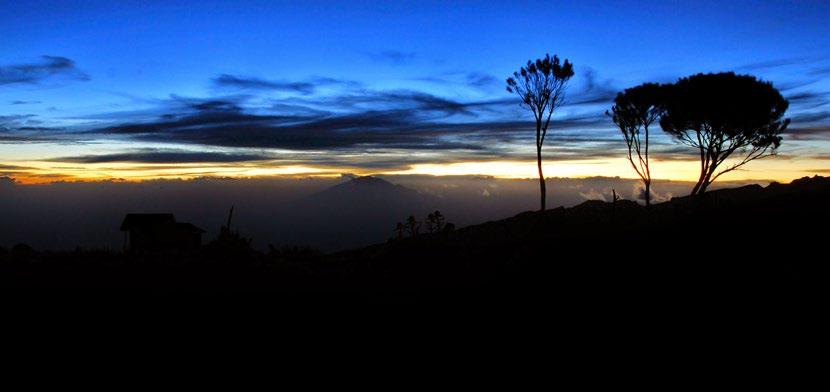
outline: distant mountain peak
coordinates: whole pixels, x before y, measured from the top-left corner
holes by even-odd
[[[377,203],[381,199],[385,203],[396,202],[404,204],[418,202],[428,197],[415,190],[401,185],[392,183],[384,179],[372,176],[357,177],[326,189],[314,195],[312,199],[323,198],[331,198],[333,202],[342,203],[351,199],[348,203],[353,204],[359,200],[363,202]],[[358,198],[353,201],[352,198]]]
[[[372,185],[379,186],[377,185],[384,186],[395,186],[390,182],[380,178],[372,176],[360,176],[362,177],[357,177],[348,182],[357,185]]]

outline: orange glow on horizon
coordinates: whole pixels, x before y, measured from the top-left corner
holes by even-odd
[[[311,177],[334,177],[346,173],[361,175],[373,175],[488,176],[507,179],[538,178],[535,160],[523,161],[471,161],[441,164],[414,164],[403,170],[373,171],[361,168],[315,166],[311,164],[299,165],[281,165],[271,162],[232,164],[148,164],[120,163],[67,165],[60,163],[36,161],[28,162],[15,162],[18,168],[5,170],[2,175],[10,176],[22,184],[38,184],[62,181],[125,181],[129,182],[162,179],[193,179],[205,177],[224,178]],[[829,170],[821,168],[827,165],[827,161],[804,160],[797,162],[790,161],[782,162],[774,157],[751,162],[744,170],[734,171],[721,177],[718,181],[739,180],[757,180],[787,182],[797,178],[819,174],[828,174]],[[608,160],[596,160],[550,161],[544,162],[544,171],[546,178],[565,177],[571,178],[604,177],[637,178],[626,158]],[[680,181],[697,181],[699,165],[696,161],[652,161],[653,179]]]

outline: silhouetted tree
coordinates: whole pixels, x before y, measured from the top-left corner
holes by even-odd
[[[410,236],[415,236],[419,234],[421,223],[417,221],[415,217],[414,216],[410,216],[407,220],[405,225],[408,232]]]
[[[782,119],[789,103],[771,83],[760,81],[754,77],[729,73],[699,74],[681,79],[666,90],[665,111],[661,117],[660,124],[663,130],[683,143],[699,149],[700,159],[700,177],[692,191],[692,195],[704,193],[710,184],[723,174],[737,169],[750,161],[775,153],[782,139],[780,135],[789,123],[789,119]],[[717,168],[729,158],[737,158],[736,162],[717,172]]]
[[[428,214],[426,221],[427,227],[427,231],[430,233],[440,232],[444,226],[444,217],[439,211],[435,211],[435,212]]]
[[[554,111],[563,104],[568,81],[574,74],[572,64],[566,59],[561,65],[558,56],[551,58],[548,53],[543,59],[538,59],[534,62],[528,60],[527,64],[506,80],[508,92],[517,94],[521,99],[521,106],[531,110],[534,116],[536,127],[536,141],[537,163],[539,177],[541,198],[541,210],[545,210],[546,198],[546,188],[542,165],[542,147]]]
[[[399,222],[398,221],[395,228],[396,238],[399,240],[403,238],[404,236],[404,232],[406,228],[403,223]]]
[[[645,190],[645,205],[650,206],[650,194],[651,176],[649,162],[649,127],[660,118],[662,111],[661,98],[662,86],[652,83],[647,83],[636,87],[630,88],[618,94],[610,113],[606,112],[623,134],[628,150],[627,158],[636,172],[643,182]]]

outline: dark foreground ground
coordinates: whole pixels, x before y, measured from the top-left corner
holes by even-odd
[[[282,305],[346,305],[366,303],[416,303],[445,308],[506,306],[536,308],[541,305],[553,313],[579,309],[579,313],[670,310],[680,312],[700,310],[728,313],[771,308],[806,309],[819,305],[826,294],[828,230],[830,211],[830,178],[814,177],[766,187],[754,186],[714,191],[696,198],[677,198],[647,209],[627,200],[614,203],[590,201],[573,208],[524,213],[511,218],[451,231],[413,237],[346,252],[323,255],[307,249],[283,249],[261,254],[238,245],[206,246],[198,253],[142,255],[82,251],[62,253],[37,252],[23,246],[0,250],[0,286],[7,301],[41,301],[144,302],[185,303],[207,297],[223,301],[241,300]]]

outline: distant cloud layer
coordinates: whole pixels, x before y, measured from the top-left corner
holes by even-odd
[[[100,112],[71,119],[78,125],[61,126],[33,114],[0,115],[0,143],[63,142],[87,143],[99,139],[174,144],[181,148],[128,149],[103,153],[43,158],[44,162],[59,162],[81,164],[112,163],[180,164],[261,162],[265,165],[310,165],[332,169],[404,170],[416,164],[438,164],[470,161],[525,160],[533,154],[525,147],[533,142],[533,123],[514,98],[503,92],[503,81],[487,72],[452,72],[402,80],[409,82],[426,82],[475,92],[471,96],[430,93],[409,86],[396,89],[375,89],[353,80],[316,76],[293,81],[222,73],[210,79],[207,97],[187,97],[171,94],[168,98],[144,100],[149,107],[140,111]],[[589,66],[583,66],[568,93],[565,106],[555,116],[546,148],[548,161],[605,160],[624,156],[624,144],[604,113],[622,87],[619,82],[603,76]],[[829,93],[810,83],[791,81],[779,87],[792,104],[788,115],[793,121],[786,133],[786,139],[807,142],[830,139]],[[34,83],[59,74],[83,80],[86,76],[69,59],[47,56],[39,63],[0,67],[3,83]],[[658,133],[652,135],[652,158],[664,160],[695,160],[694,151],[675,145],[668,136]],[[378,52],[369,57],[394,63],[412,61],[412,53]],[[745,66],[749,68],[787,67],[801,62],[794,60],[779,60]],[[14,100],[10,105],[36,104],[40,101]],[[194,152],[193,147],[219,151]]]
[[[89,76],[77,68],[74,61],[65,57],[42,55],[39,62],[0,66],[0,85],[21,84],[35,84],[56,77],[63,77],[67,79],[82,81],[86,81],[91,80]]]
[[[231,97],[208,99],[173,97],[159,110],[164,113],[149,121],[127,122],[87,130],[84,134],[126,138],[150,142],[163,142],[171,140],[182,143],[229,148],[274,149],[296,151],[325,151],[329,154],[359,154],[359,158],[351,158],[351,165],[355,167],[388,165],[397,168],[408,163],[443,162],[435,153],[453,150],[445,159],[462,161],[471,159],[486,160],[524,157],[515,153],[514,145],[524,145],[532,133],[532,124],[528,121],[505,120],[505,112],[515,107],[515,101],[502,99],[487,101],[460,101],[412,90],[375,91],[363,89],[355,89],[341,94],[317,97],[294,97],[275,101],[275,115],[245,108],[247,97]],[[604,117],[591,114],[570,116],[558,119],[554,138],[557,142],[604,143],[619,147],[616,135],[612,133]],[[571,146],[555,159],[584,159],[609,156],[609,148],[582,148]],[[428,158],[412,158],[401,152],[395,160],[388,155],[376,158],[388,151],[432,152]],[[327,157],[315,157],[315,163],[328,162],[338,165],[349,163],[346,158]],[[150,159],[149,152],[141,157],[143,162],[171,160],[172,154]],[[115,155],[105,159],[135,158],[134,155]],[[92,160],[104,159],[99,157],[83,157]],[[219,157],[233,159],[232,155]]]
[[[220,163],[254,161],[259,161],[273,158],[267,155],[208,152],[177,151],[146,149],[142,150],[113,154],[85,155],[54,158],[49,160],[56,162],[87,163],[105,163],[120,162],[143,163]]]

